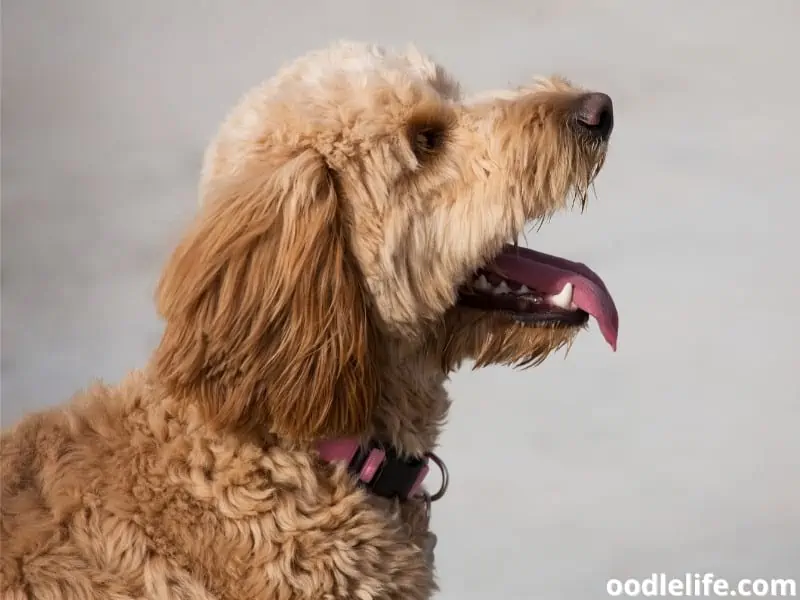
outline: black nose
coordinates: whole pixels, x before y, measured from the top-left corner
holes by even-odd
[[[588,133],[593,137],[604,140],[609,138],[613,128],[613,104],[611,99],[607,94],[601,93],[589,93],[580,97],[576,105],[575,116],[578,127],[582,130]]]

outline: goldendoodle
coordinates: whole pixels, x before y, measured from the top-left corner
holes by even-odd
[[[428,470],[441,463],[433,452],[450,403],[444,386],[449,374],[468,358],[477,364],[533,365],[572,340],[592,316],[612,348],[616,343],[619,317],[602,279],[583,265],[516,246],[524,228],[576,203],[581,204],[603,163],[613,125],[612,101],[606,94],[585,92],[560,78],[541,79],[521,88],[462,100],[458,85],[441,67],[414,49],[397,54],[372,45],[342,42],[300,58],[242,98],[207,149],[200,181],[201,209],[164,268],[155,299],[166,328],[150,362],[117,385],[96,384],[67,404],[29,416],[2,437],[2,597],[48,599],[428,599],[436,588],[428,522],[430,502],[439,496],[425,480]]]

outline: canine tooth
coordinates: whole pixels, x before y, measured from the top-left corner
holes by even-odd
[[[490,290],[491,286],[484,275],[482,275],[475,280],[475,287],[480,290]]]
[[[567,283],[561,291],[556,295],[550,296],[548,299],[550,303],[563,309],[568,310],[572,302],[573,290],[573,286],[571,283]]]
[[[495,287],[494,292],[496,294],[505,294],[510,293],[510,289],[505,281],[503,281]]]
[[[522,295],[529,294],[531,291],[527,286],[523,284],[517,291],[518,294]]]

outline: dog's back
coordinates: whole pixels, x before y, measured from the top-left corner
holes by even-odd
[[[5,432],[0,443],[0,468],[2,472],[2,495],[0,499],[0,590],[5,598],[9,593],[13,597],[25,597],[32,591],[27,587],[26,577],[31,571],[41,568],[51,570],[60,568],[57,563],[36,558],[47,554],[49,548],[62,534],[62,525],[58,516],[61,503],[58,499],[58,483],[45,478],[53,469],[53,457],[63,453],[66,429],[64,416],[52,411],[29,416],[9,432]]]
[[[113,492],[118,484],[122,490],[134,468],[131,420],[132,408],[142,404],[141,394],[132,393],[142,381],[134,377],[124,389],[97,385],[76,396],[69,404],[30,415],[4,434],[0,443],[0,465],[2,472],[0,591],[3,598],[128,598],[146,594],[143,586],[142,557],[149,551],[130,523],[112,517],[113,505],[130,504],[131,500]]]

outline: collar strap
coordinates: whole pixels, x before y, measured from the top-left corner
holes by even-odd
[[[376,495],[391,499],[398,498],[403,501],[420,494],[423,481],[429,471],[429,457],[401,457],[394,447],[371,440],[364,446],[355,438],[344,438],[321,442],[316,446],[321,458],[329,462],[343,462],[347,464],[348,470],[358,478],[359,482]]]

